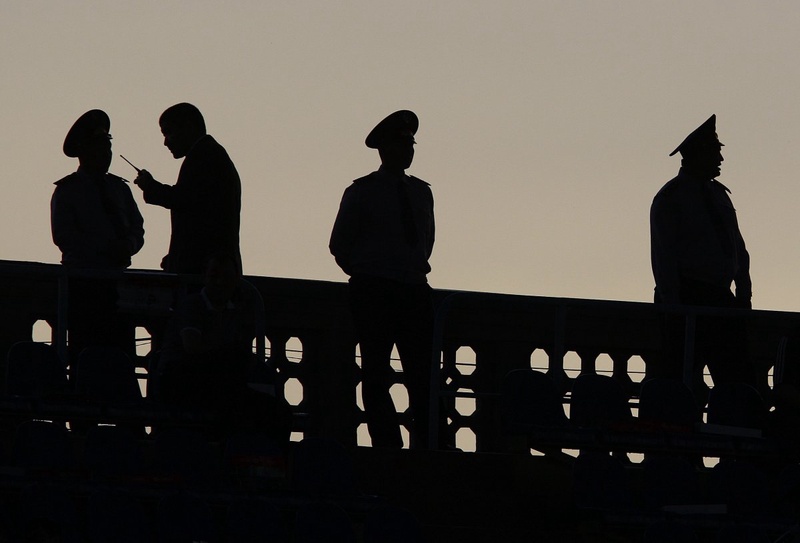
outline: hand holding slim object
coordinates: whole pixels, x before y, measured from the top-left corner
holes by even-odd
[[[133,183],[139,186],[143,191],[150,184],[155,181],[151,174],[145,170],[137,167],[130,161],[127,158],[120,154],[120,157],[128,163],[132,167],[136,170],[138,174]]]

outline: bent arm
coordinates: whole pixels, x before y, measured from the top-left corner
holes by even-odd
[[[334,223],[329,244],[329,250],[334,257],[337,264],[346,274],[351,275],[351,258],[352,250],[359,228],[359,223],[356,199],[350,190],[346,190],[341,201],[338,213]]]
[[[173,208],[175,197],[175,187],[171,185],[167,185],[155,180],[147,170],[141,169],[134,182],[143,192],[143,197],[146,203],[160,206],[169,209]]]

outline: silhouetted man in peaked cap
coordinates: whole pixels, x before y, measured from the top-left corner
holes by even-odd
[[[74,124],[66,136],[63,147],[65,155],[79,160],[78,170],[57,182],[51,201],[51,226],[54,243],[62,250],[62,264],[85,268],[123,269],[131,265],[131,256],[140,250],[144,242],[143,220],[126,181],[108,172],[112,158],[109,116],[101,110],[91,110],[81,116]]]
[[[682,161],[679,173],[658,192],[653,201],[650,214],[651,262],[656,285],[655,302],[727,308],[751,308],[752,289],[749,268],[749,255],[739,229],[736,213],[726,187],[717,181],[723,160],[720,142],[716,133],[716,116],[712,115],[708,120],[688,135],[669,156],[681,153]],[[708,365],[715,383],[731,380],[753,382],[754,376],[747,360],[744,326],[739,319],[720,319],[698,318],[696,346],[697,366]],[[680,365],[673,359],[681,359],[682,350],[673,343],[671,355],[673,368],[679,372]],[[731,284],[735,284],[735,293],[731,291]]]
[[[56,182],[56,187],[51,200],[51,224],[53,240],[62,252],[62,263],[66,266],[91,269],[122,270],[131,265],[131,256],[140,250],[144,242],[143,220],[126,181],[107,172],[112,161],[110,126],[110,119],[105,112],[95,109],[85,113],[73,124],[64,141],[63,151],[66,156],[80,160],[77,171]],[[69,346],[73,359],[84,347],[94,344],[115,345],[133,353],[133,328],[116,313],[117,294],[115,281],[111,279],[73,278],[70,282],[69,326]]]
[[[378,170],[355,181],[345,190],[332,232],[329,247],[338,264],[350,277],[349,282],[352,312],[360,346],[362,369],[362,396],[373,447],[401,448],[402,443],[397,414],[389,392],[392,370],[390,360],[393,345],[397,345],[414,422],[411,432],[411,447],[424,447],[427,441],[433,320],[431,290],[426,280],[435,234],[432,191],[427,183],[404,172],[413,161],[418,118],[412,111],[402,110],[389,115],[370,132],[366,139],[367,147],[378,150],[382,164]]]

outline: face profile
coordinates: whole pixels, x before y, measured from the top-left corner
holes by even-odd
[[[700,171],[711,178],[715,178],[721,174],[721,165],[724,159],[721,153],[721,146],[718,142],[716,145],[709,145],[703,152],[694,157],[694,164],[696,165],[696,169]]]
[[[161,131],[164,137],[164,144],[170,151],[174,158],[178,159],[186,156],[194,141],[189,141],[188,131],[182,129],[175,124],[170,122],[161,122]]]

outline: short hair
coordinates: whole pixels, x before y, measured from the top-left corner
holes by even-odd
[[[159,118],[159,125],[167,124],[176,124],[180,126],[190,126],[198,129],[205,133],[206,129],[205,122],[202,114],[197,107],[189,103],[184,102],[172,106],[166,109]]]

